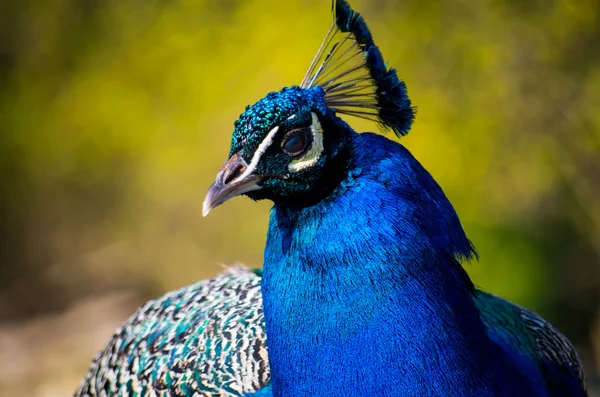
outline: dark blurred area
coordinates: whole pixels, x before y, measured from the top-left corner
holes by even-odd
[[[223,263],[241,262],[253,267],[261,267],[269,204],[239,198],[203,219],[201,213],[202,197],[227,153],[233,124],[244,108],[272,90],[299,83],[330,23],[330,0],[170,0],[7,0],[0,4],[0,396],[60,396],[72,394],[92,358],[118,326],[145,300],[217,273]],[[479,252],[481,262],[465,265],[477,285],[537,311],[574,341],[586,367],[593,397],[600,394],[600,111],[600,0],[443,0],[356,0],[351,3],[366,19],[383,54],[406,82],[419,112],[412,132],[402,141],[443,186]],[[376,130],[375,126],[361,120],[347,120],[359,131]]]

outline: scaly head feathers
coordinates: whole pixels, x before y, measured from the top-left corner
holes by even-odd
[[[325,167],[337,156],[344,141],[343,124],[326,105],[322,89],[318,87],[303,89],[297,86],[292,86],[269,94],[247,109],[235,123],[230,152],[230,157],[238,160],[240,164],[237,179],[242,180],[249,175],[261,175],[259,185],[244,193],[255,199],[269,198],[274,200],[278,198],[295,201],[305,199],[306,193],[310,191],[313,196],[319,190],[327,190],[329,178],[324,178],[325,174],[333,169]]]
[[[337,115],[343,114],[375,121],[383,128],[391,129],[399,136],[407,134],[414,117],[414,110],[407,95],[405,84],[398,79],[394,69],[387,69],[379,49],[375,46],[370,32],[361,16],[352,10],[346,1],[333,0],[333,22],[301,84],[270,93],[246,110],[235,123],[230,150],[230,158],[221,169],[205,200],[204,213],[234,196],[244,194],[256,199],[268,199],[306,204],[319,199],[332,190],[342,177],[348,159],[344,158],[345,144],[353,131]]]

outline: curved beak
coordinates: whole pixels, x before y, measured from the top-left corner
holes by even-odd
[[[257,184],[263,177],[259,175],[254,175],[250,170],[250,173],[241,157],[236,153],[228,160],[223,165],[218,173],[215,181],[209,189],[204,199],[202,212],[204,217],[208,215],[212,209],[222,204],[231,198],[250,191],[259,190],[261,187]]]

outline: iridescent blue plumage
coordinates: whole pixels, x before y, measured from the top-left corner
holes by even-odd
[[[569,341],[539,316],[502,299],[475,289],[460,263],[476,255],[453,208],[436,181],[401,144],[371,133],[358,134],[338,116],[343,114],[370,119],[400,135],[407,133],[415,114],[403,84],[385,64],[362,17],[343,0],[334,1],[334,23],[301,84],[271,93],[246,110],[235,124],[229,156],[204,201],[204,213],[238,194],[273,201],[262,275],[244,270],[223,275],[167,295],[145,306],[115,336],[94,363],[77,396],[151,395],[180,396],[366,396],[586,396],[585,381],[580,361]]]
[[[277,203],[272,214],[266,250],[262,289],[274,395],[347,396],[351,395],[404,396],[549,396],[543,376],[536,363],[511,347],[490,337],[475,303],[472,289],[457,261],[470,253],[470,245],[452,208],[439,187],[430,176],[403,147],[380,136],[348,132],[351,136],[351,162],[346,180],[328,197],[317,204],[300,208]]]

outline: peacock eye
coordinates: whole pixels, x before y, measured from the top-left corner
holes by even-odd
[[[311,135],[310,131],[306,129],[296,130],[292,131],[286,135],[282,141],[282,145],[281,145],[283,152],[292,157],[296,157],[304,154],[310,145]]]

